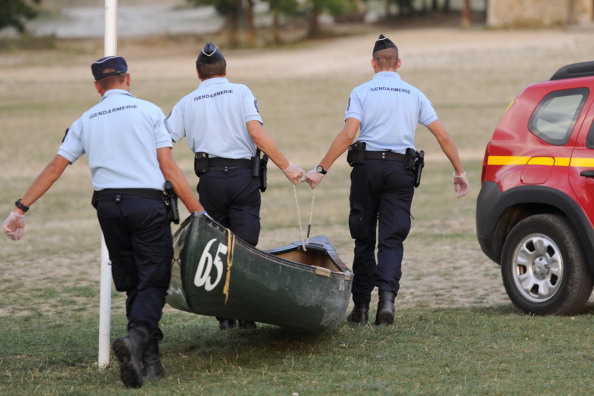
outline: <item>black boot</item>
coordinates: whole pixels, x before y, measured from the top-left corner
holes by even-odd
[[[256,323],[254,321],[242,320],[238,320],[238,327],[241,329],[256,329],[257,327]]]
[[[377,311],[375,324],[378,325],[382,324],[391,325],[393,324],[395,311],[394,307],[395,293],[390,291],[384,291],[380,290],[379,293],[378,311]]]
[[[219,321],[219,326],[221,330],[226,330],[234,328],[237,326],[235,319],[225,318],[217,318]]]
[[[144,365],[142,373],[144,380],[150,380],[159,379],[163,377],[165,373],[160,359],[159,346],[158,341],[151,341],[147,346],[144,352],[143,360],[142,361]]]
[[[143,384],[142,368],[141,364],[146,343],[149,334],[147,330],[141,327],[136,327],[128,331],[127,335],[119,338],[114,341],[112,348],[114,353],[120,362],[120,378],[125,386],[132,388],[140,388]]]
[[[355,304],[354,308],[347,318],[347,321],[357,324],[364,325],[368,323],[368,316],[369,304]]]

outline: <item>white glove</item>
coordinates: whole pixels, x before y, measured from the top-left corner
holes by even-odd
[[[11,212],[4,222],[3,228],[5,233],[7,237],[15,241],[20,240],[23,234],[25,225],[25,215],[21,215],[14,212]]]
[[[296,184],[301,180],[305,173],[302,168],[292,163],[290,163],[288,168],[282,171],[289,180],[294,184]]]
[[[470,186],[465,172],[461,175],[456,175],[455,171],[453,174],[453,182],[454,190],[457,194],[457,198],[460,198],[464,196],[468,193]]]
[[[311,189],[315,189],[317,185],[321,182],[325,174],[321,174],[314,169],[310,171],[309,171],[305,176],[304,182],[306,182],[310,185]]]

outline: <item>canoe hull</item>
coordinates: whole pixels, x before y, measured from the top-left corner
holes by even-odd
[[[299,242],[265,252],[257,249],[236,238],[230,231],[206,216],[196,213],[187,218],[174,236],[174,255],[172,277],[167,303],[175,308],[202,315],[243,319],[306,331],[321,331],[336,324],[342,320],[348,305],[352,283],[352,274],[340,259],[326,237],[320,236],[310,239],[305,251]]]

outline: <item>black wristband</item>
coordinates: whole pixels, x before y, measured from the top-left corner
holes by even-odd
[[[15,202],[15,206],[22,210],[23,212],[27,212],[29,209],[29,207],[21,203],[21,199],[19,199]]]

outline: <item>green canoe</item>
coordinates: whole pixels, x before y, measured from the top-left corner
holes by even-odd
[[[268,251],[261,251],[237,238],[229,230],[205,215],[194,213],[185,220],[174,235],[174,252],[172,278],[166,303],[177,309],[201,315],[243,319],[306,331],[318,331],[326,329],[342,321],[349,301],[353,275],[341,260],[325,236],[310,238],[304,249],[301,242]]]

